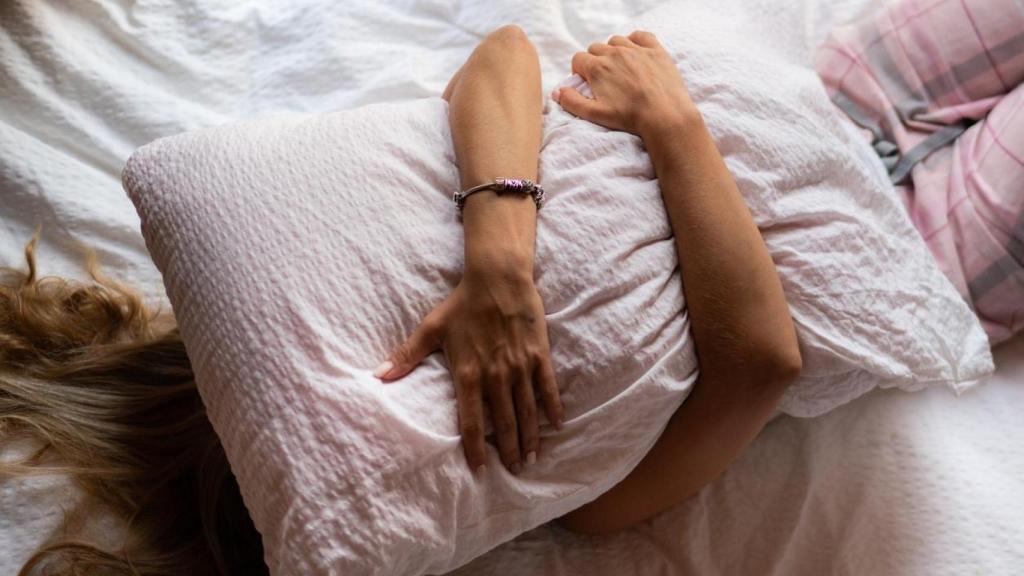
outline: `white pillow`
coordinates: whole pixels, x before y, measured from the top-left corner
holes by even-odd
[[[448,572],[500,543],[590,501],[622,479],[648,451],[697,378],[672,235],[651,166],[639,138],[576,120],[551,102],[546,109],[540,178],[551,197],[538,220],[536,281],[547,310],[553,360],[567,415],[565,430],[556,433],[543,419],[541,458],[518,478],[504,471],[493,448],[484,478],[472,478],[460,448],[454,391],[442,355],[436,354],[400,382],[383,386],[369,372],[458,283],[462,262],[462,232],[449,197],[458,182],[444,101],[433,98],[321,115],[261,120],[194,132],[156,141],[131,156],[123,181],[139,212],[148,247],[164,277],[211,421],[222,440],[275,574],[420,574]],[[800,338],[806,372],[783,401],[783,411],[800,416],[819,414],[878,386],[914,389],[937,384],[963,390],[992,371],[987,341],[976,319],[936,267],[861,140],[844,129],[813,72],[790,65],[754,43],[738,43],[729,23],[708,16],[677,21],[659,16],[647,25],[673,46],[694,96],[765,237],[780,273]]]

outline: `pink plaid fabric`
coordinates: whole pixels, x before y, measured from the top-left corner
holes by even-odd
[[[914,223],[945,273],[978,314],[993,345],[1008,338],[1024,326],[1024,85],[1024,3],[1020,0],[903,0],[894,3],[865,21],[836,29],[816,54],[815,66],[834,102],[861,128],[886,165]]]

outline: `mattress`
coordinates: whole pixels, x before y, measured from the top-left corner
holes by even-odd
[[[144,247],[137,217],[120,186],[120,169],[133,149],[158,137],[242,118],[349,108],[372,102],[437,95],[482,35],[505,22],[523,26],[539,48],[545,90],[567,75],[571,54],[624,29],[631,18],[652,6],[654,1],[577,0],[513,2],[310,1],[273,7],[253,2],[182,6],[145,2],[130,5],[110,0],[69,3],[25,0],[0,4],[0,266],[20,266],[23,244],[42,225],[41,264],[44,272],[81,277],[81,247],[92,246],[109,272],[142,288],[155,303],[165,301],[161,280]],[[958,398],[944,389],[920,392],[876,391],[820,418],[774,420],[724,475],[689,501],[632,529],[610,536],[580,536],[546,524],[465,565],[455,574],[749,574],[838,573],[904,574],[1015,573],[1024,562],[1024,373],[1024,339],[1018,338],[996,350],[997,373],[992,381]],[[13,574],[82,496],[64,477],[0,479],[0,574]],[[879,0],[725,0],[722,8],[753,11],[777,38],[777,48],[798,63],[809,63],[811,51],[832,26],[866,14]],[[92,532],[102,541],[117,542],[118,524],[98,511],[91,518]],[[0,457],[14,457],[26,446],[2,446]]]

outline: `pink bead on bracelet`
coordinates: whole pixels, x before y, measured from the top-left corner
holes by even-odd
[[[462,192],[456,191],[453,196],[453,200],[461,215],[467,197],[472,194],[484,190],[494,190],[500,195],[506,192],[519,193],[532,196],[538,212],[545,202],[545,196],[543,187],[527,179],[496,178],[493,183],[487,183],[472,187]]]

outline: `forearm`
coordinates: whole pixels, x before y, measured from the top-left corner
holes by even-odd
[[[797,348],[796,336],[779,278],[769,253],[748,209],[698,112],[694,109],[659,124],[644,135],[644,141],[658,177],[663,199],[674,234],[693,338],[698,352],[701,373],[710,377],[750,377],[766,379],[771,377],[770,369],[779,364],[777,355],[790,353]]]
[[[665,430],[639,465],[618,485],[562,519],[564,525],[579,532],[602,533],[630,526],[685,500],[721,474],[763,428],[800,365],[796,336],[777,273],[753,219],[698,113],[677,121],[665,122],[660,130],[643,138],[655,168],[675,237],[691,327],[700,364],[700,375],[691,394],[671,418]]]
[[[653,163],[675,238],[691,328],[699,361],[700,375],[691,394],[673,416],[652,451],[639,466],[634,483],[626,482],[618,489],[635,503],[636,521],[688,497],[722,473],[763,428],[801,364],[796,335],[779,278],[767,248],[736,185],[701,118],[695,108],[643,135]]]
[[[573,531],[594,534],[608,533],[627,528],[682,502],[718,477],[758,434],[771,415],[782,391],[779,387],[767,389],[764,397],[755,401],[725,392],[708,381],[699,381],[681,407],[676,411],[652,448],[626,478],[596,499],[560,518],[560,523]]]
[[[541,133],[541,107],[539,62],[531,45],[515,30],[491,35],[471,56],[451,88],[449,119],[462,189],[492,181],[497,177],[523,178],[536,181]],[[531,281],[536,230],[536,209],[531,198],[521,195],[497,195],[495,191],[484,190],[468,197],[463,212],[466,269],[468,273],[511,275],[528,274]]]
[[[386,380],[401,378],[435,350],[444,350],[458,405],[458,425],[467,466],[484,478],[490,451],[484,436],[487,419],[493,424],[494,444],[504,468],[515,475],[542,456],[537,399],[541,400],[549,422],[557,428],[564,417],[551,360],[543,302],[532,279],[537,210],[531,197],[484,190],[470,195],[462,206],[465,259],[463,276],[447,298],[438,303],[374,373]],[[489,183],[500,177],[536,180],[541,128],[540,68],[536,52],[521,28],[505,25],[487,34],[449,83],[442,96],[448,103],[452,141],[463,189]]]
[[[585,98],[574,89],[563,89],[555,95],[565,109],[610,128],[628,131],[642,137],[653,164],[675,238],[682,280],[700,372],[694,388],[643,460],[625,479],[601,497],[560,519],[569,528],[585,532],[604,532],[628,526],[682,501],[721,473],[763,427],[787,387],[802,368],[798,344],[780,282],[764,242],[677,69],[675,61],[651,32],[635,31],[627,37],[613,36],[607,44],[595,43],[573,57],[573,69],[588,81],[595,98]]]

